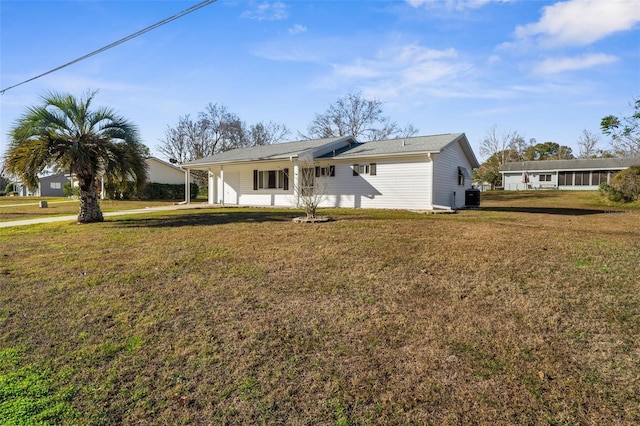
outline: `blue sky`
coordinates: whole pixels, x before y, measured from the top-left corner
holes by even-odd
[[[324,112],[331,103],[351,92],[361,92],[367,98],[383,101],[385,114],[402,126],[412,123],[422,135],[465,131],[479,159],[479,144],[493,125],[500,131],[512,130],[541,142],[552,141],[575,148],[584,128],[598,134],[602,116],[630,114],[629,102],[640,94],[640,0],[495,1],[483,0],[331,1],[259,1],[221,0],[96,56],[10,90],[0,97],[0,153],[6,150],[8,129],[27,107],[38,103],[41,94],[49,90],[80,95],[90,89],[98,89],[96,105],[109,106],[138,125],[144,143],[154,151],[168,126],[176,125],[179,116],[201,112],[210,103],[222,104],[246,122],[273,121],[289,126],[294,141],[298,131],[304,133],[316,114]],[[77,58],[199,3],[195,1],[130,0],[0,1],[0,87],[8,87]],[[607,139],[602,135],[600,145],[606,147]]]

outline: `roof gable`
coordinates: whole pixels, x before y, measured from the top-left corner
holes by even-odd
[[[179,167],[175,166],[175,165],[160,159],[156,157],[146,157],[145,162],[150,165],[152,163],[156,163],[162,166],[173,169],[181,171]]]

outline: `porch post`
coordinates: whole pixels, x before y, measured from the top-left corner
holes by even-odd
[[[187,168],[185,171],[185,200],[186,204],[190,204],[190,200],[191,196],[190,191],[190,169]]]
[[[208,204],[212,205],[215,204],[215,196],[216,190],[215,186],[216,182],[215,175],[211,170],[208,170]]]
[[[222,205],[224,205],[225,201],[225,190],[224,171],[224,166],[221,166],[220,171],[220,188],[221,192],[219,195],[220,200]]]
[[[299,190],[300,190],[299,183],[299,164],[298,159],[294,159],[292,160],[293,166],[293,185],[294,201],[297,206],[299,203],[299,195],[300,197]]]

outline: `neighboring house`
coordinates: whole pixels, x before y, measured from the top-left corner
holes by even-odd
[[[295,206],[300,189],[299,180],[301,170],[312,171],[315,176],[315,190],[321,190],[324,196],[320,207],[331,207],[411,209],[447,209],[464,207],[466,190],[471,188],[471,170],[480,166],[464,133],[458,133],[359,143],[352,136],[301,141],[235,149],[183,164],[182,168],[188,170],[206,170],[209,176],[208,204],[260,206]]]
[[[505,163],[501,169],[503,186],[505,190],[548,189],[577,190],[598,190],[600,183],[609,183],[611,179],[616,173],[633,165],[640,165],[640,158],[598,158],[590,159],[554,160],[514,162]]]
[[[39,180],[39,187],[34,195],[43,197],[52,196],[57,196],[61,197],[64,196],[63,185],[68,182],[70,182],[68,175],[60,174],[56,174],[45,177],[41,177]]]
[[[55,196],[60,197],[64,196],[63,185],[70,181],[67,175],[61,174],[55,174],[39,178],[38,188],[32,191],[25,185],[20,182],[15,182],[15,192],[20,196],[30,196],[51,197]]]
[[[159,159],[155,157],[150,157],[145,160],[148,166],[147,177],[147,181],[151,182],[167,184],[185,184],[185,171],[177,167],[172,164]]]
[[[186,175],[185,171],[177,167],[172,164],[159,159],[155,157],[149,157],[144,160],[148,164],[147,175],[147,182],[151,183],[172,184],[177,184],[184,185],[186,182]],[[101,197],[103,200],[105,196],[104,185],[105,183],[101,175],[100,180],[100,189]],[[78,182],[73,182],[76,187]]]

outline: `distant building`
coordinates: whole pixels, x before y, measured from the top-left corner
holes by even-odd
[[[633,158],[606,158],[584,159],[509,162],[504,164],[501,169],[504,190],[552,189],[571,190],[597,190],[601,183],[609,183],[614,175],[620,171],[635,165],[640,165],[640,157]]]
[[[44,197],[60,197],[64,196],[63,188],[64,184],[70,182],[68,175],[62,174],[56,174],[45,177],[41,177],[38,189],[34,195]]]

